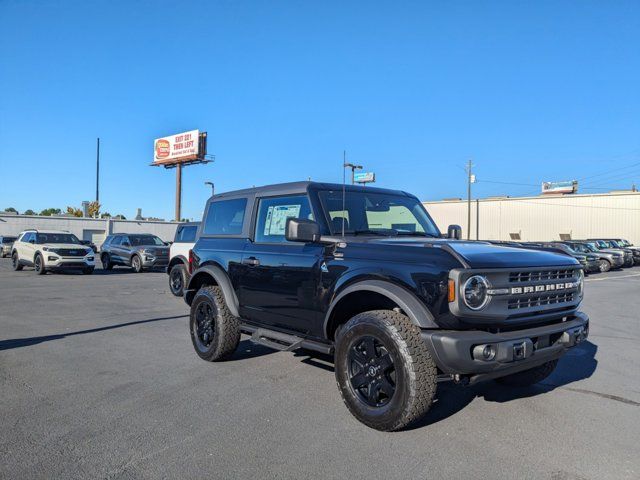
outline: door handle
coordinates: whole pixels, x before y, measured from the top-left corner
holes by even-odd
[[[254,266],[258,266],[260,263],[259,259],[258,259],[255,257],[249,257],[247,258],[242,260],[242,263],[246,265]]]

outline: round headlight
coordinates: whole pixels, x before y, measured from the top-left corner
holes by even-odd
[[[489,296],[487,292],[488,288],[489,288],[488,283],[485,277],[480,275],[475,275],[466,280],[463,286],[463,300],[467,307],[473,310],[479,310],[485,307],[489,300]]]

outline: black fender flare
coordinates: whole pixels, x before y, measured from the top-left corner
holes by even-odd
[[[327,329],[332,312],[341,299],[353,292],[362,291],[371,291],[385,296],[398,305],[409,318],[411,322],[424,329],[428,329],[439,328],[432,313],[429,310],[412,292],[401,286],[391,282],[382,280],[362,280],[348,286],[341,291],[333,300],[325,316],[323,328],[324,334],[328,339],[328,333]]]
[[[172,268],[179,262],[188,267],[188,259],[183,255],[178,255],[171,258],[169,263],[166,268],[166,274],[170,274]]]
[[[191,274],[184,296],[185,302],[190,305],[199,287],[203,284],[207,277],[211,278],[221,289],[226,303],[229,310],[234,317],[239,317],[239,303],[231,282],[226,272],[220,266],[208,264],[199,268]]]

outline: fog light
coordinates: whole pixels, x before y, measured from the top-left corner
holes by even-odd
[[[491,344],[486,344],[482,345],[478,345],[473,348],[473,356],[475,360],[490,361],[495,359],[496,353],[496,346]]]
[[[48,261],[56,261],[57,259],[57,257],[53,256],[48,256]]]
[[[88,257],[87,260],[90,261],[94,261],[94,257]]]

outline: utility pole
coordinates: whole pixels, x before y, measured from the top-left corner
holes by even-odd
[[[180,222],[181,218],[181,199],[182,181],[181,177],[182,169],[182,164],[177,162],[176,169],[176,192],[175,215],[175,221]]]
[[[212,197],[214,194],[214,183],[209,181],[204,182],[204,184],[211,187],[211,191]]]
[[[467,216],[467,240],[470,240],[471,222],[471,184],[475,182],[475,175],[473,175],[472,170],[473,165],[471,159],[469,159],[467,165],[466,169],[467,173],[467,184],[468,182],[467,189],[467,211],[468,209]]]
[[[98,136],[97,141],[97,148],[96,169],[96,200],[95,198],[96,203],[99,203],[99,175],[100,163],[99,165],[100,157],[100,139]]]

